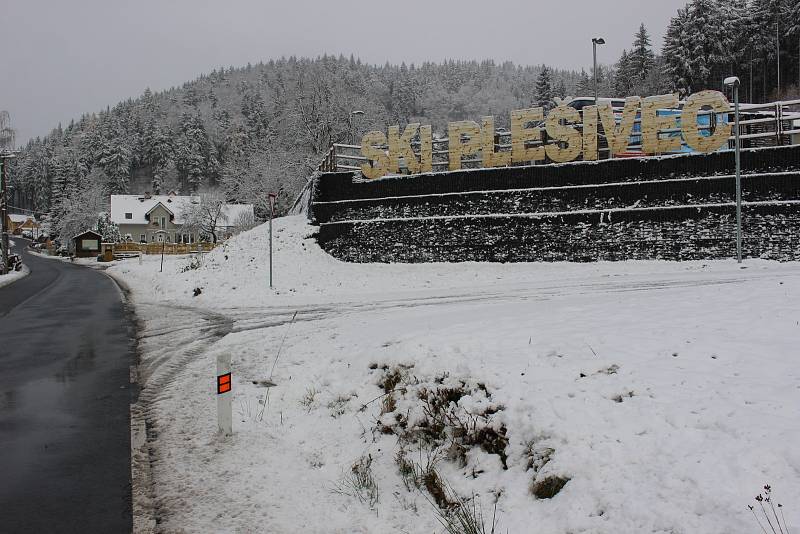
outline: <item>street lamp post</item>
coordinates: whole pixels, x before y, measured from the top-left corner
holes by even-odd
[[[363,116],[365,113],[361,110],[355,110],[350,113],[350,120],[351,140],[351,144],[355,145],[356,143],[355,116]]]
[[[740,157],[741,147],[739,117],[739,91],[740,81],[738,77],[733,76],[725,79],[724,85],[733,87],[735,111],[734,109],[735,121],[735,156],[736,178],[736,207],[737,229],[736,241],[737,255],[737,262],[742,264],[742,246],[741,242],[742,238],[741,207],[741,161]]]
[[[593,48],[593,63],[594,85],[594,103],[596,107],[598,100],[598,83],[597,60],[597,45],[605,45],[605,41],[602,37],[592,38]]]

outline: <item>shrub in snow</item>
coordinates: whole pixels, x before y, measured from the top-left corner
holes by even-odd
[[[373,475],[372,467],[373,457],[370,455],[360,457],[352,466],[350,472],[346,474],[341,482],[334,488],[334,492],[356,498],[361,502],[368,505],[370,508],[374,508],[379,502],[379,489]]]

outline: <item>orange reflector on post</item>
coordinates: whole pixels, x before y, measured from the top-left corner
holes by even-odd
[[[227,373],[217,377],[217,393],[222,394],[231,391],[231,373]]]

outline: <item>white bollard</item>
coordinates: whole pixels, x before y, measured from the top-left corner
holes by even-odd
[[[230,354],[221,354],[217,356],[217,377],[216,381],[217,399],[218,425],[219,432],[225,436],[232,436],[232,387],[231,358]]]

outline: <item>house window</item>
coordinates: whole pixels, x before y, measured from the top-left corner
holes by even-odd
[[[161,217],[160,220],[160,228],[163,229],[166,227],[166,219],[165,217]]]
[[[146,242],[146,235],[144,234],[140,234],[140,242]]]
[[[132,219],[132,213],[125,213],[125,219],[129,220]]]

